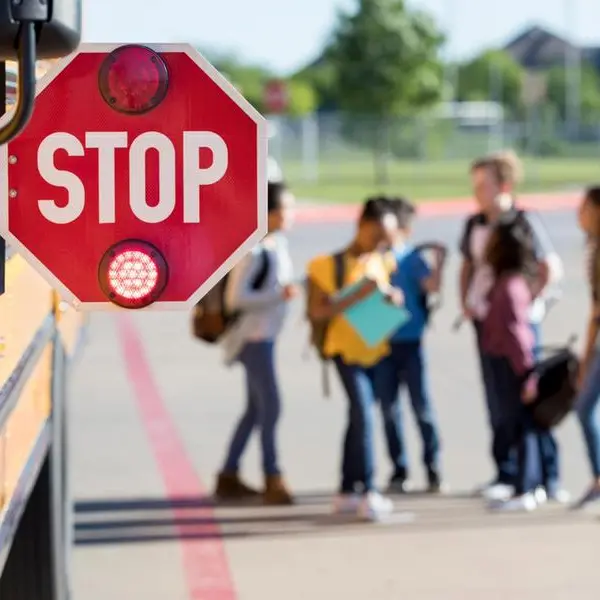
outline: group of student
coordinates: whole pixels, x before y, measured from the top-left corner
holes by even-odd
[[[441,247],[428,262],[410,240],[416,209],[404,198],[382,196],[370,198],[364,203],[352,241],[340,252],[315,258],[308,263],[306,283],[298,285],[284,234],[290,225],[295,198],[282,181],[269,183],[269,235],[231,271],[225,291],[225,307],[238,315],[221,340],[227,364],[241,363],[245,369],[247,406],[232,436],[214,494],[220,500],[240,500],[260,496],[266,504],[291,504],[294,498],[283,476],[278,459],[276,436],[281,397],[275,364],[275,343],[282,329],[290,301],[304,294],[307,319],[313,330],[322,332],[320,354],[334,365],[348,401],[348,422],[342,445],[341,478],[332,510],[376,521],[393,512],[393,502],[375,489],[374,412],[378,405],[383,414],[388,452],[393,466],[387,493],[404,493],[410,490],[410,476],[405,447],[399,393],[402,386],[407,388],[422,440],[428,492],[436,495],[445,489],[440,462],[440,437],[430,394],[424,337],[428,313],[422,297],[441,290],[445,253]],[[519,162],[512,153],[501,153],[474,161],[470,171],[478,211],[467,219],[460,245],[462,260],[460,280],[462,319],[471,324],[478,353],[492,440],[492,455],[496,471],[491,482],[477,491],[494,510],[533,510],[546,501],[569,502],[568,494],[560,485],[559,450],[552,432],[537,427],[527,406],[537,397],[537,379],[530,371],[539,358],[540,326],[561,273],[561,263],[540,220],[533,213],[519,209],[514,190],[519,178]],[[581,359],[580,394],[577,407],[593,473],[592,485],[576,507],[600,500],[600,335],[600,188],[590,188],[585,195],[580,210],[580,224],[588,239],[588,266],[592,306],[585,348]],[[387,340],[370,347],[344,317],[344,312],[378,290],[392,303],[406,308],[412,317]],[[259,431],[265,484],[261,490],[251,488],[240,475],[240,462],[253,430]],[[350,293],[338,295],[339,290],[355,283]]]

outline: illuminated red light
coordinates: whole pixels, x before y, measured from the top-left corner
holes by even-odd
[[[148,243],[136,240],[128,240],[119,243],[110,248],[101,260],[99,268],[99,282],[103,291],[113,303],[124,308],[142,308],[151,304],[157,300],[165,289],[168,278],[168,269],[165,259],[155,247]]]
[[[118,48],[109,54],[101,66],[99,73],[99,87],[104,100],[114,109],[120,112],[132,114],[143,114],[155,108],[164,98],[168,90],[169,76],[167,65],[160,55],[146,46],[134,45],[127,45]]]

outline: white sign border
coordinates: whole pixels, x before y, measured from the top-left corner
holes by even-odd
[[[144,45],[158,52],[184,53],[199,66],[228,97],[255,122],[257,129],[257,228],[229,257],[187,301],[177,302],[158,301],[148,306],[134,311],[157,311],[190,310],[203,297],[248,253],[261,241],[268,231],[267,183],[268,138],[267,121],[217,69],[197,50],[189,44],[154,44],[150,43],[138,44],[133,45]],[[8,206],[11,200],[18,201],[18,195],[15,199],[10,198],[8,173],[9,163],[9,143],[0,147],[0,235],[23,256],[28,263],[54,288],[58,291],[62,298],[79,311],[122,311],[125,310],[108,301],[95,303],[83,302],[78,298],[31,252],[9,230]],[[46,89],[79,54],[109,53],[120,47],[132,43],[83,43],[76,51],[64,59],[40,79],[36,87],[36,98]],[[13,112],[4,114],[0,120],[0,128],[9,122]]]

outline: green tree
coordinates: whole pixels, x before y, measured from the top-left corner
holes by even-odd
[[[312,113],[316,110],[318,103],[317,95],[313,87],[310,82],[298,78],[294,78],[287,81],[288,93],[289,99],[288,114],[299,117],[307,115]]]
[[[583,123],[594,123],[600,116],[600,76],[594,67],[584,63],[581,68],[580,105],[580,110],[581,118]],[[555,106],[561,119],[567,118],[566,104],[567,98],[566,90],[569,83],[565,69],[562,65],[549,69],[547,73],[547,97],[549,102]]]
[[[458,70],[456,97],[457,101],[489,101],[493,100],[500,101],[509,111],[516,113],[521,105],[521,98],[524,75],[522,67],[506,52],[499,50],[491,50],[485,52],[474,59],[460,66]]]
[[[372,124],[365,133],[370,133],[372,146],[374,150],[376,180],[380,183],[388,182],[387,157],[390,146],[391,121],[400,114],[407,114],[431,105],[439,100],[442,90],[442,69],[438,55],[444,37],[429,14],[409,8],[404,0],[359,0],[357,9],[353,14],[340,13],[328,55],[334,70],[339,105],[352,116],[367,115],[372,119]]]

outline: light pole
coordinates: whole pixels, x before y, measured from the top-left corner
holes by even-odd
[[[565,111],[567,131],[570,138],[574,138],[578,136],[580,132],[581,106],[581,49],[576,40],[577,11],[576,0],[563,0],[563,6],[565,26],[567,31],[568,40],[574,40],[565,47],[565,102],[566,111]]]

